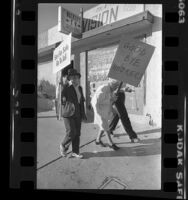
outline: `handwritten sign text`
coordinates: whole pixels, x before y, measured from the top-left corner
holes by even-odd
[[[127,38],[123,36],[120,42],[120,44],[117,51],[111,67],[108,76],[127,83],[134,86],[138,86],[151,58],[155,47],[152,46],[142,42],[138,40]]]
[[[53,73],[56,73],[65,67],[70,64],[71,56],[71,34],[69,34],[63,42],[54,50],[53,57]]]

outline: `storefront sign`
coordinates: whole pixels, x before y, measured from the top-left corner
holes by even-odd
[[[65,67],[70,64],[71,60],[71,34],[67,35],[69,36],[64,37],[64,39],[60,45],[54,50],[53,55],[53,73],[56,73]]]
[[[77,38],[81,38],[81,17],[80,17],[69,11],[60,6],[58,8],[58,31],[59,31],[66,34],[72,33],[72,36]]]
[[[126,36],[123,36],[120,42],[120,44],[117,51],[111,67],[108,76],[110,77],[137,87],[140,82],[154,51],[155,47],[134,39],[126,38]]]
[[[144,11],[143,6],[143,4],[99,4],[99,5],[88,10],[83,13],[83,32],[87,32],[88,31],[104,25],[110,24],[119,20],[132,16],[136,14]],[[63,33],[68,34],[72,32],[73,37],[80,38],[81,38],[82,34],[81,25],[81,17],[65,9],[61,6],[59,6],[58,11],[58,31]]]
[[[84,32],[97,28],[97,27],[107,25],[122,19],[127,18],[134,15],[144,11],[144,5],[142,4],[100,4],[84,12],[83,16],[84,18],[84,24],[83,26]]]

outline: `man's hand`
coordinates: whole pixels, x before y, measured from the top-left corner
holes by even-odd
[[[131,92],[129,93],[136,91],[128,87],[126,87],[125,90],[125,92]]]

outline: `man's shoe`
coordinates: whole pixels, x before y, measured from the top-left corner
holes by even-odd
[[[108,147],[101,141],[99,141],[99,142],[95,140],[95,144],[98,145],[102,146],[103,147]]]
[[[60,146],[60,153],[62,157],[66,157],[67,155],[67,154],[64,147],[61,145]]]
[[[73,152],[71,156],[77,158],[82,159],[83,157],[83,155],[74,153]]]
[[[139,143],[141,140],[138,138],[134,138],[130,140],[132,141],[130,142],[135,143]]]
[[[117,150],[121,149],[120,148],[114,144],[109,147],[116,151]]]

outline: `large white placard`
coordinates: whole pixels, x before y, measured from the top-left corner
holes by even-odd
[[[71,60],[71,39],[72,35],[70,32],[70,34],[64,37],[62,43],[54,50],[53,55],[53,73],[56,73],[67,66],[68,65],[70,64]]]
[[[148,65],[154,51],[155,47],[147,44],[138,40],[130,38],[128,38],[125,36],[123,36],[120,41],[119,47],[118,48],[114,59],[108,75],[110,77],[137,87],[140,82],[145,71]]]

